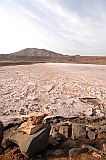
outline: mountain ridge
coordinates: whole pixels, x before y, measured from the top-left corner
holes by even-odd
[[[30,57],[37,56],[64,56],[62,54],[51,51],[45,49],[31,48],[26,48],[24,49],[23,49],[19,51],[8,54],[10,56],[32,56]]]

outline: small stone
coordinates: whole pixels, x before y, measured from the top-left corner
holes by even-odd
[[[59,140],[61,140],[61,134],[59,132],[55,131],[55,130],[52,126],[52,128],[50,132],[50,136],[51,136],[58,141]]]
[[[95,140],[96,135],[95,132],[91,131],[87,131],[89,132],[87,134],[89,139],[91,140]]]
[[[68,136],[68,131],[69,127],[67,126],[61,126],[59,130],[59,133],[65,137],[67,140]]]
[[[0,154],[1,156],[4,152],[4,150],[1,146],[0,148]]]
[[[106,139],[106,133],[98,133],[97,139],[99,140]]]
[[[101,158],[101,155],[98,153],[94,151],[92,154],[92,156],[97,158]]]
[[[82,145],[82,148],[86,148],[90,151],[88,152],[99,152],[99,150],[89,145]]]
[[[10,144],[11,143],[8,137],[6,140],[5,137],[2,141],[1,146],[6,149]]]
[[[47,116],[47,114],[43,114],[36,116],[35,117],[34,113],[30,115],[27,121],[28,123],[34,125],[42,123],[43,119]]]
[[[76,157],[83,153],[87,153],[88,151],[88,149],[86,148],[74,148],[70,150],[69,151],[69,157]]]
[[[86,137],[86,132],[85,127],[86,126],[75,123],[73,123],[72,126],[72,138],[73,140],[77,139],[81,137]]]
[[[48,85],[44,85],[42,89],[44,89],[41,91],[45,91],[50,92],[53,88],[54,90],[55,85],[53,84],[46,84]]]
[[[70,139],[65,142],[63,142],[63,147],[65,148],[69,148],[69,149],[73,148],[77,148],[78,147],[78,143],[77,145],[76,141]]]
[[[69,126],[69,122],[60,122],[56,124],[56,130],[60,130],[58,129],[62,126]]]
[[[104,126],[100,126],[101,133],[102,132],[106,132],[106,125],[102,125]]]
[[[86,126],[86,130],[87,132],[91,131],[91,128],[88,126]]]
[[[103,143],[103,151],[106,152],[106,143]]]
[[[81,146],[84,145],[93,145],[91,144],[94,142],[89,139],[85,138],[81,137],[83,138],[78,138],[77,143],[78,144]]]
[[[53,155],[58,156],[64,155],[64,150],[60,149],[58,149],[54,151],[53,154]]]
[[[45,154],[47,156],[53,155],[53,150],[47,150]]]
[[[25,110],[21,108],[19,112],[21,116],[22,115],[26,115],[26,114]]]
[[[60,143],[53,138],[54,137],[49,137],[49,143],[54,146],[60,145],[58,144]]]

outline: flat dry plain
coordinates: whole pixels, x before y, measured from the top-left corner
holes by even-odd
[[[49,113],[49,115],[62,115],[67,116],[84,115],[88,116],[94,114],[97,116],[104,116],[106,112],[106,65],[77,64],[57,63],[40,63],[38,64],[28,65],[14,66],[10,66],[0,67],[0,116],[9,116],[22,115],[26,115],[34,111],[38,112],[40,111]]]

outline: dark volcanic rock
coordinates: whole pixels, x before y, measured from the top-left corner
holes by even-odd
[[[45,123],[45,126],[40,130],[34,134],[30,135],[26,134],[27,133],[19,132],[19,131],[12,135],[11,137],[11,141],[15,142],[18,146],[19,146],[22,153],[24,155],[27,157],[33,157],[33,156],[38,154],[44,150],[45,150],[49,143],[49,137],[50,129],[51,129],[50,125],[46,125]]]
[[[63,156],[64,154],[64,150],[60,149],[58,149],[54,151],[53,154],[53,155],[58,156]]]
[[[89,145],[82,145],[83,150],[84,148],[88,149],[89,152],[99,152],[99,150],[98,149],[93,147]]]
[[[75,148],[79,147],[78,146],[78,142],[77,144],[76,141],[69,139],[65,142],[63,142],[63,147],[66,148],[70,149]]]
[[[9,139],[10,138],[3,138],[1,145],[5,150],[11,143]]]
[[[0,148],[0,154],[1,156],[4,152],[4,150],[1,146]]]
[[[49,142],[52,146],[56,146],[59,145],[59,142],[54,139],[53,137],[49,137]]]
[[[3,127],[4,129],[3,124],[0,120],[0,146],[3,139]]]
[[[89,149],[87,148],[74,148],[70,150],[69,151],[69,157],[76,157],[83,153],[87,153]]]

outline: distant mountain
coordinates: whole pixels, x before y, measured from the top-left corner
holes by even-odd
[[[38,56],[62,56],[62,54],[56,53],[55,52],[43,49],[31,48],[28,48],[24,49],[20,51],[8,54],[11,56],[22,56],[26,57],[24,56],[28,57],[31,56],[29,57]]]

